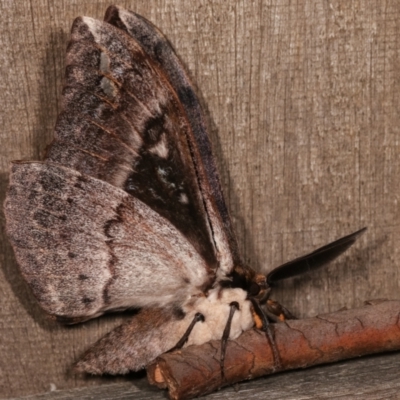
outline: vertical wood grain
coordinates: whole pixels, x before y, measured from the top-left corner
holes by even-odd
[[[400,4],[394,0],[380,1],[315,0],[281,1],[203,1],[149,0],[141,2],[119,1],[120,5],[144,15],[165,33],[188,68],[206,108],[211,128],[211,136],[224,190],[244,257],[249,264],[264,271],[364,226],[370,227],[363,239],[342,258],[324,270],[286,282],[275,296],[300,317],[358,305],[372,297],[399,298],[400,225],[400,131],[399,28]],[[65,50],[72,21],[78,14],[101,18],[109,3],[105,1],[17,0],[0,0],[0,43],[3,50],[0,63],[1,129],[0,135],[1,201],[3,201],[8,180],[8,162],[15,159],[38,159],[51,139],[61,93]],[[46,318],[19,275],[12,251],[4,234],[4,217],[1,213],[0,294],[0,398],[48,391],[51,387],[64,388],[101,383],[102,379],[86,379],[73,374],[69,368],[82,351],[121,320],[121,316],[107,317],[73,328],[61,327]]]

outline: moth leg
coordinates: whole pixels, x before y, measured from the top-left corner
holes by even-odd
[[[288,309],[276,301],[274,300],[268,299],[265,305],[266,305],[266,312],[267,316],[273,320],[275,322],[281,322],[288,319],[297,319]]]
[[[271,290],[270,286],[265,292],[265,293],[261,299],[259,299],[259,304],[265,304],[266,309],[265,312],[267,316],[271,321],[276,322],[281,322],[287,319],[297,319],[288,309],[276,301],[271,299],[270,300]]]
[[[268,317],[269,314],[276,316],[275,314],[263,310],[257,300],[253,298],[249,298],[253,306],[255,313],[260,317],[262,321],[262,325],[261,329],[266,335],[271,347],[275,363],[276,369],[281,369],[282,367],[281,359],[275,342]]]
[[[238,302],[235,301],[230,303],[230,311],[226,325],[224,329],[221,341],[221,353],[220,362],[221,376],[223,382],[225,379],[224,363],[225,359],[227,344],[229,338],[233,316],[236,310],[239,310],[239,306]]]
[[[173,348],[172,348],[167,352],[171,352],[178,349],[181,349],[187,341],[189,337],[189,336],[193,329],[196,323],[200,321],[204,323],[205,318],[204,318],[203,314],[199,313],[196,313],[192,321],[182,337]]]

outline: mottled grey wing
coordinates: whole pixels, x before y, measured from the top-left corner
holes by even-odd
[[[124,190],[140,200],[169,221],[188,239],[210,267],[228,273],[238,261],[237,248],[223,200],[198,102],[188,80],[185,84],[186,96],[171,79],[171,71],[144,51],[141,45],[125,32],[107,23],[85,17],[76,19],[73,25],[71,39],[67,53],[66,84],[63,95],[63,110],[57,122],[54,141],[48,151],[47,160],[61,164],[105,181]],[[175,75],[187,77],[179,64],[174,66]],[[160,34],[153,29],[149,34],[149,38],[158,38]],[[164,40],[163,45],[173,55],[168,43]],[[189,110],[196,110],[200,115],[194,115]]]
[[[5,208],[8,235],[12,243],[21,272],[33,291],[40,304],[48,313],[57,316],[61,321],[73,323],[98,316],[107,311],[132,307],[146,307],[179,306],[204,285],[209,279],[210,271],[203,259],[186,239],[170,222],[139,200],[110,184],[56,164],[36,162],[13,162]]]

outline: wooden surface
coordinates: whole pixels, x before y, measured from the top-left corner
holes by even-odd
[[[292,400],[331,399],[374,400],[398,400],[400,388],[399,370],[400,366],[400,353],[369,357],[303,370],[299,370],[241,383],[203,397],[201,399],[219,399],[240,400],[245,399]],[[27,397],[20,400],[71,400],[75,399],[86,400],[96,399],[103,400],[131,400],[157,400],[167,399],[166,392],[149,386],[145,379],[135,381],[67,391],[56,391],[41,395]]]
[[[245,261],[263,271],[366,225],[369,229],[357,245],[338,261],[322,271],[286,282],[274,295],[299,317],[361,305],[365,299],[382,297],[396,299],[399,293],[400,213],[399,203],[400,149],[400,51],[400,3],[395,0],[366,2],[301,0],[297,1],[200,1],[153,0],[130,2],[122,0],[118,3],[147,17],[167,35],[189,70],[206,105],[211,127],[211,138],[225,193]],[[102,18],[108,1],[0,0],[2,57],[0,62],[1,130],[0,139],[1,203],[4,199],[8,178],[8,162],[14,159],[38,159],[51,139],[59,104],[64,66],[64,53],[72,20],[79,14]],[[119,322],[123,316],[110,316],[72,328],[61,327],[45,318],[18,273],[12,250],[4,236],[4,220],[2,216],[0,291],[0,397],[4,398],[88,385],[108,384],[116,381],[102,378],[88,379],[72,374],[70,367],[83,350]],[[310,373],[306,378],[311,385],[315,376]],[[317,388],[323,393],[328,390],[321,384]]]

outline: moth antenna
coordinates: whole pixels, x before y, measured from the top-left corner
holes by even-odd
[[[196,313],[192,321],[182,337],[173,348],[172,348],[167,352],[171,352],[178,349],[181,349],[187,341],[189,337],[189,336],[193,329],[196,323],[200,321],[204,323],[205,319],[204,315],[198,312],[199,313]]]
[[[227,342],[229,338],[233,316],[236,310],[239,310],[239,306],[238,302],[235,301],[230,303],[230,311],[228,319],[226,325],[224,329],[223,334],[221,341],[221,352],[220,363],[221,375],[222,381],[225,381],[224,363],[227,345]]]
[[[270,323],[268,319],[269,313],[272,320],[276,320],[277,316],[274,314],[263,310],[257,300],[251,297],[250,300],[256,313],[262,320],[262,331],[265,332],[267,338],[270,344],[272,350],[276,368],[278,370],[282,368],[281,358],[280,357],[271,328]]]
[[[278,281],[300,275],[317,269],[332,261],[344,252],[355,243],[355,241],[368,229],[365,227],[357,231],[319,248],[308,254],[297,258],[282,265],[272,270],[267,276],[267,280],[268,286],[272,286]]]

